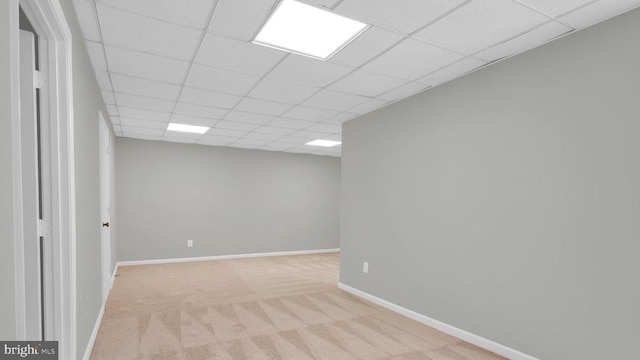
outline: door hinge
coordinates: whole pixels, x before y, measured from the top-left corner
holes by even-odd
[[[50,227],[49,223],[45,220],[41,219],[39,219],[37,223],[37,233],[38,237],[45,237],[45,238],[50,236]]]
[[[42,73],[36,70],[34,70],[34,84],[36,89],[43,89],[46,85],[46,80]]]

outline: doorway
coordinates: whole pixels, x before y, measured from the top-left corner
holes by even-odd
[[[100,195],[101,217],[102,224],[101,237],[102,279],[102,290],[103,304],[106,304],[108,294],[112,285],[111,262],[111,199],[110,178],[111,174],[110,163],[110,144],[109,131],[102,112],[99,112],[99,128],[100,162]]]
[[[12,149],[14,262],[15,278],[15,328],[16,340],[55,340],[59,342],[58,354],[61,359],[76,359],[75,330],[76,315],[75,272],[75,206],[72,74],[71,33],[59,0],[6,0],[9,5],[9,42],[10,66]]]

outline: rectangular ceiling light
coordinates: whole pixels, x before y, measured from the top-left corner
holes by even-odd
[[[209,132],[210,127],[199,126],[183,124],[175,123],[169,123],[168,128],[167,126],[167,131],[171,131],[184,132],[188,133],[205,134],[208,130]]]
[[[305,145],[317,146],[326,147],[331,147],[336,146],[341,144],[342,143],[338,141],[334,141],[318,139],[307,143]]]
[[[267,21],[254,40],[253,43],[320,59],[326,60],[336,53],[368,28],[368,25],[342,16],[329,11],[318,8],[293,0],[282,0],[278,7]]]

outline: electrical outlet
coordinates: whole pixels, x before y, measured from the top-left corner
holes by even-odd
[[[368,262],[363,262],[363,271],[364,273],[368,273],[369,267],[369,266]]]
[[[193,247],[193,240],[187,240],[187,246],[189,247]]]

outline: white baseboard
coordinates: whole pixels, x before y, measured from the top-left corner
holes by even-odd
[[[89,360],[94,345],[101,325],[102,320],[104,316],[105,309],[106,303],[103,303],[100,310],[90,337],[84,355],[82,359],[85,360]],[[113,271],[112,276],[110,281],[109,292],[113,286],[117,272],[118,268],[117,262]]]
[[[400,306],[357,289],[342,283],[338,283],[338,287],[343,290],[354,295],[374,303],[402,315],[470,343],[495,353],[513,360],[539,360],[536,358],[482,337],[426,316]]]
[[[305,250],[297,251],[274,252],[262,253],[241,254],[214,256],[196,257],[180,258],[164,259],[150,260],[128,261],[119,261],[118,266],[146,265],[155,264],[175,263],[218,260],[239,259],[244,258],[267,257],[281,256],[302,255],[326,253],[340,252],[339,247],[334,249]]]
[[[89,360],[91,355],[92,350],[95,343],[96,339],[104,314],[105,308],[105,304],[102,304],[97,318],[86,348],[84,355],[82,359],[85,360]]]
[[[110,288],[110,290],[113,286],[115,280],[116,274],[117,276],[117,271],[119,267],[119,263],[116,263],[114,267],[114,268],[111,279]]]

